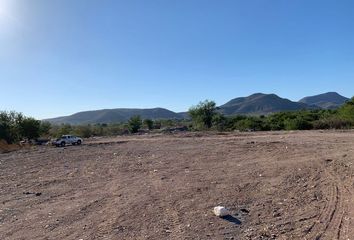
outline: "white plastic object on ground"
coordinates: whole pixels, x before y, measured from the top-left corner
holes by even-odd
[[[228,215],[230,215],[230,214],[229,210],[222,206],[217,206],[216,208],[215,206],[213,211],[216,216],[220,217],[224,217]]]

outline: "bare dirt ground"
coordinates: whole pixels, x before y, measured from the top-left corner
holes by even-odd
[[[225,239],[346,239],[354,239],[354,132],[320,131],[213,134],[192,133],[169,135],[151,135],[97,139],[88,141],[83,146],[69,146],[65,148],[39,147],[0,155],[0,240],[25,239]],[[219,204],[230,209],[232,216],[225,219],[214,216],[211,209]]]

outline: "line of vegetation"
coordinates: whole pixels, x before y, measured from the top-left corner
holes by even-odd
[[[42,122],[31,117],[25,117],[22,113],[18,113],[13,111],[9,112],[5,111],[0,111],[0,139],[4,140],[10,144],[18,142],[23,139],[35,139],[41,136],[45,136],[49,134],[51,127],[50,123],[46,122]]]
[[[0,113],[0,140],[2,139],[9,143],[15,143],[25,139],[31,140],[41,137],[49,138],[56,137],[67,134],[74,134],[86,138],[94,136],[111,136],[143,132],[154,132],[177,129],[196,131],[214,130],[215,131],[264,131],[287,130],[337,129],[348,129],[354,127],[354,97],[337,110],[308,110],[276,113],[265,116],[225,116],[218,111],[215,102],[206,100],[189,109],[189,113],[190,119],[180,120],[159,120],[143,119],[139,116],[134,116],[126,123],[97,124],[75,125],[66,124],[58,125],[52,125],[47,122],[43,122],[30,117],[25,117],[22,113],[1,111]]]
[[[192,121],[192,129],[197,131],[211,129],[221,131],[233,131],[237,130],[242,131],[264,131],[287,130],[301,130],[324,129],[348,129],[354,127],[354,97],[337,110],[306,110],[274,113],[267,116],[244,116],[240,115],[234,116],[224,116],[223,114],[219,113],[213,101],[207,101],[201,102],[196,106],[192,107],[189,111]]]

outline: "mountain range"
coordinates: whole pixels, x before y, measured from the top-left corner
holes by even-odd
[[[241,97],[233,99],[226,103],[218,107],[218,111],[226,115],[264,115],[276,112],[287,111],[292,111],[308,109],[334,109],[339,107],[349,99],[340,95],[335,92],[329,92],[327,93],[306,97],[297,102],[292,101],[288,99],[280,97],[274,94],[267,94],[259,93],[253,94],[247,97]],[[76,125],[77,124],[87,124],[103,123],[126,122],[131,116],[139,115],[144,119],[182,119],[188,117],[187,112],[178,113],[162,108],[141,109],[121,108],[117,108],[115,109],[107,109],[79,112],[69,116],[46,119],[43,121],[48,121],[54,124],[60,124],[67,123]]]

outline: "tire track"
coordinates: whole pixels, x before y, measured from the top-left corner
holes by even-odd
[[[319,217],[310,231],[306,236],[306,239],[314,239],[319,240],[324,239],[333,240],[348,239],[343,236],[346,231],[343,222],[344,216],[346,212],[347,207],[344,200],[342,183],[333,176],[329,171],[325,170],[324,174],[329,181],[329,186],[327,191],[328,195],[327,198],[328,200]]]

